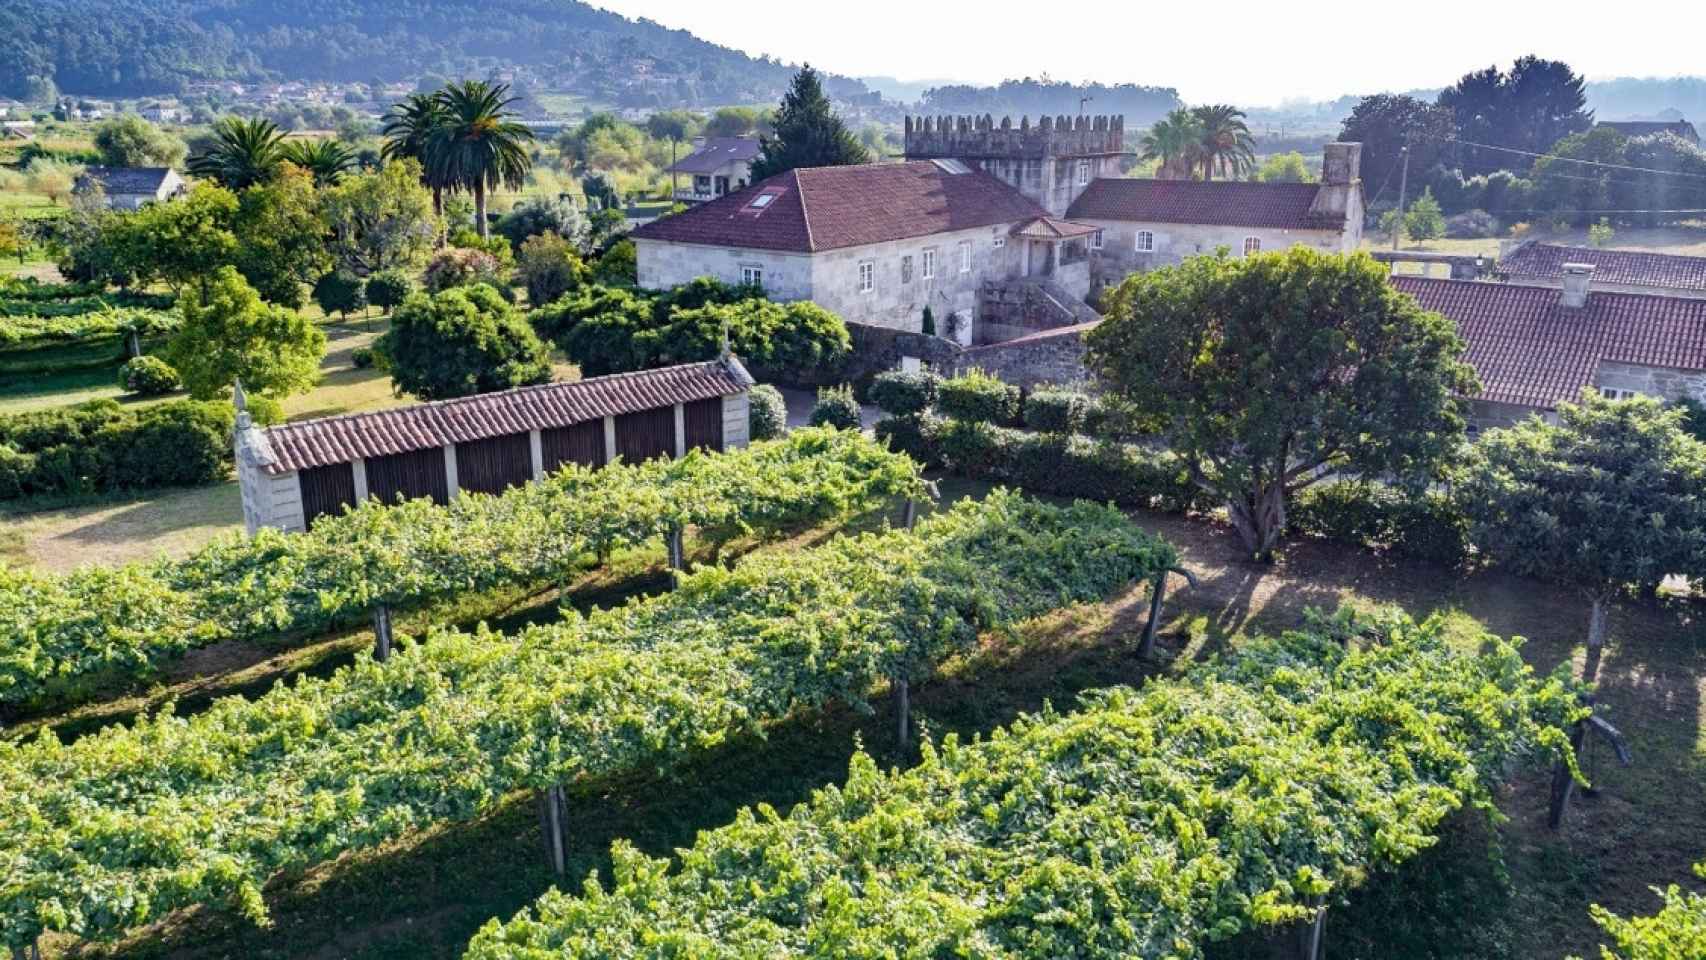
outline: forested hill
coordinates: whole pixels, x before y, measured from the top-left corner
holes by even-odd
[[[631,20],[575,0],[6,0],[0,4],[0,95],[23,96],[30,75],[50,76],[61,90],[81,94],[121,96],[179,92],[188,83],[206,80],[277,80],[390,81],[432,73],[453,77],[514,68],[543,77],[551,86],[615,101],[619,93],[673,103],[727,103],[774,99],[786,85],[792,69],[775,61],[754,58],[646,20]],[[833,77],[833,94],[862,92],[859,82]],[[623,83],[641,72],[663,79],[641,86]]]

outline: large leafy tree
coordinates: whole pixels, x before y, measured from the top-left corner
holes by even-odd
[[[231,263],[240,246],[234,228],[239,207],[238,198],[231,191],[211,183],[201,183],[183,197],[168,203],[149,204],[134,212],[105,220],[107,230],[116,233],[115,244],[126,274],[143,284],[159,280],[178,290],[206,280],[211,269]]]
[[[394,105],[382,118],[382,134],[384,141],[381,151],[382,158],[387,161],[406,159],[414,160],[419,166],[426,186],[431,190],[435,215],[443,216],[443,194],[447,185],[435,179],[429,153],[435,136],[445,121],[444,107],[437,96],[427,93],[417,93]]]
[[[1455,395],[1474,392],[1473,371],[1458,359],[1464,347],[1451,322],[1391,287],[1384,267],[1365,255],[1331,255],[1296,246],[1288,251],[1235,259],[1223,253],[1192,258],[1180,265],[1128,277],[1107,299],[1107,319],[1088,335],[1088,363],[1136,414],[1160,425],[1169,446],[1187,462],[1193,483],[1225,501],[1235,528],[1252,557],[1269,560],[1285,530],[1287,498],[1330,470],[1420,482],[1434,476],[1462,440],[1465,424]]]
[[[547,348],[521,314],[492,287],[482,284],[469,287],[454,287],[433,295],[414,293],[394,312],[390,329],[375,345],[391,373],[396,390],[426,400],[453,398],[549,381],[552,377]]]
[[[490,226],[487,216],[487,191],[504,186],[518,190],[524,183],[532,163],[527,146],[535,137],[529,128],[513,120],[514,113],[508,109],[518,98],[508,96],[509,85],[470,80],[446,85],[437,95],[444,112],[443,121],[430,139],[427,160],[433,179],[474,195],[477,231],[482,239],[490,238]]]
[[[1157,176],[1163,179],[1190,179],[1198,164],[1202,140],[1201,126],[1196,115],[1188,109],[1181,108],[1172,111],[1165,117],[1152,125],[1140,141],[1140,159],[1158,163]]]
[[[1585,131],[1593,125],[1593,113],[1586,109],[1585,80],[1564,63],[1530,55],[1516,60],[1508,74],[1493,66],[1466,75],[1439,95],[1438,104],[1452,113],[1456,131],[1462,140],[1535,153],[1543,152],[1568,135]],[[1482,169],[1523,169],[1528,163],[1520,154],[1466,147],[1462,159]]]
[[[299,314],[283,307],[265,304],[233,266],[223,266],[212,272],[205,282],[188,287],[178,303],[184,322],[167,344],[165,355],[194,399],[213,400],[227,395],[239,378],[247,391],[264,396],[279,397],[311,388],[317,380],[326,340],[320,329]]]
[[[1419,173],[1429,170],[1440,158],[1446,142],[1452,137],[1455,127],[1451,111],[1405,95],[1379,94],[1362,98],[1343,122],[1338,141],[1361,143],[1361,176],[1368,188],[1370,201],[1384,186],[1396,190],[1404,150],[1408,148],[1413,172]]]
[[[271,181],[245,189],[240,196],[233,231],[241,239],[233,260],[239,271],[265,300],[299,310],[304,302],[304,287],[332,268],[332,257],[327,245],[327,228],[312,176],[306,170],[287,168]]]
[[[190,159],[188,169],[193,175],[213,180],[232,190],[239,190],[270,179],[284,160],[285,133],[269,120],[226,117],[213,125],[211,141],[205,151]]]
[[[1254,140],[1245,121],[1245,113],[1229,104],[1198,106],[1191,111],[1197,122],[1200,141],[1198,157],[1205,180],[1212,180],[1216,174],[1237,179],[1255,168]]]
[[[175,167],[183,163],[188,149],[183,141],[163,131],[136,114],[124,114],[104,121],[94,129],[94,145],[101,155],[103,165],[119,167]]]
[[[339,182],[344,175],[357,167],[357,156],[344,144],[334,139],[297,139],[286,142],[281,150],[281,156],[285,160],[310,174],[316,186],[327,186]]]
[[[1480,440],[1458,486],[1459,499],[1471,520],[1473,541],[1499,564],[1524,574],[1560,581],[1578,587],[1590,601],[1585,680],[1594,680],[1605,638],[1607,606],[1621,590],[1655,582],[1670,573],[1701,573],[1706,557],[1706,447],[1683,430],[1683,412],[1647,398],[1611,402],[1585,390],[1581,404],[1560,404],[1557,425],[1533,418],[1513,428],[1492,432]]]
[[[869,154],[857,138],[834,113],[830,102],[823,89],[820,75],[808,63],[796,74],[790,89],[784,96],[774,121],[773,133],[761,138],[761,152],[752,165],[751,174],[754,181],[799,168],[856,164],[869,162]]]
[[[329,249],[340,267],[360,276],[391,269],[417,268],[426,260],[442,230],[441,220],[433,213],[431,197],[421,183],[421,170],[414,160],[400,160],[385,164],[380,170],[352,175],[322,193],[322,213],[329,230]]]

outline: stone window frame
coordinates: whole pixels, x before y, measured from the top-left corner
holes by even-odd
[[[857,265],[858,291],[865,294],[875,293],[875,260],[866,259],[859,261]]]
[[[973,270],[972,241],[968,240],[958,241],[959,259],[959,270],[961,274],[969,273]]]
[[[1242,256],[1247,257],[1253,254],[1261,252],[1262,248],[1261,238],[1255,235],[1244,236],[1242,247]]]
[[[1094,251],[1099,251],[1104,249],[1105,243],[1105,230],[1098,227],[1090,237],[1089,248]]]
[[[1080,186],[1088,185],[1090,179],[1090,163],[1088,159],[1078,159],[1076,169],[1076,184]]]
[[[1149,230],[1138,230],[1135,236],[1135,251],[1139,253],[1151,253],[1156,251],[1156,234]]]
[[[933,247],[927,247],[922,250],[920,275],[923,280],[928,281],[936,278],[937,249]]]
[[[1602,398],[1615,401],[1634,399],[1643,395],[1638,391],[1609,387],[1600,387],[1599,391]]]
[[[739,266],[742,285],[755,285],[762,288],[764,284],[764,269],[762,264],[750,263],[743,263]]]

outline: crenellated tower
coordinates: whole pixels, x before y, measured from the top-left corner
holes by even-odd
[[[905,124],[905,154],[907,160],[958,159],[979,167],[1011,185],[1055,215],[1062,216],[1093,179],[1119,176],[1119,157],[1125,152],[1123,116],[1042,117],[1034,123],[1025,116],[1015,125],[1009,116],[996,122],[990,114],[979,116],[906,117]]]

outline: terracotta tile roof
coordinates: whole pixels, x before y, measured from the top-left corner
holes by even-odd
[[[1021,224],[1009,232],[1012,237],[1043,240],[1060,240],[1088,236],[1099,231],[1099,228],[1089,225],[1051,217],[1038,217]]]
[[[1573,310],[1559,304],[1560,290],[1547,287],[1402,276],[1392,278],[1395,287],[1415,297],[1422,306],[1454,320],[1468,345],[1466,360],[1476,369],[1484,389],[1479,399],[1551,409],[1559,400],[1574,400],[1583,387],[1591,385],[1600,361],[1613,361],[1645,366],[1706,371],[1706,300],[1593,290],[1585,307]]]
[[[1527,243],[1498,261],[1497,272],[1515,279],[1561,280],[1565,263],[1584,263],[1594,265],[1593,282],[1652,286],[1706,293],[1706,257],[1684,256],[1628,250]]]
[[[273,460],[263,465],[268,473],[278,474],[296,470],[530,431],[562,427],[595,419],[739,393],[754,385],[741,363],[733,358],[566,382],[553,383],[386,410],[281,424],[262,431]]]
[[[758,154],[758,141],[750,137],[710,137],[703,145],[664,170],[664,173],[711,173],[721,169],[724,164],[742,160],[750,163]]]
[[[934,160],[798,169],[772,177],[739,191],[638,228],[630,235],[636,238],[718,246],[809,253],[1020,221],[1047,215],[1042,208],[993,176],[976,169],[956,174]]]
[[[175,172],[170,168],[156,167],[122,167],[90,166],[85,168],[78,181],[78,186],[83,187],[90,182],[99,183],[108,195],[157,194],[169,176]]]
[[[1309,214],[1318,189],[1317,184],[1168,180],[1129,178],[1098,178],[1090,183],[1083,194],[1068,208],[1067,216],[1076,220],[1107,220],[1285,229],[1336,229],[1342,225],[1339,220],[1322,220]]]

